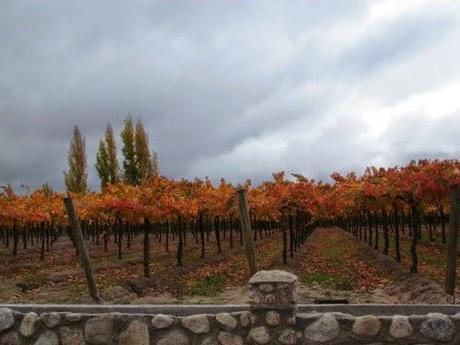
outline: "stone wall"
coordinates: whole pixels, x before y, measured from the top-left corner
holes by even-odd
[[[181,312],[182,316],[160,313],[161,309],[171,311],[172,306],[155,307],[155,313],[144,312],[149,307],[119,306],[112,308],[118,312],[107,312],[111,306],[77,307],[56,306],[54,312],[52,306],[10,306],[0,309],[0,345],[61,345],[99,344],[142,345],[157,344],[161,345],[264,344],[404,344],[460,344],[460,308],[453,306],[448,307],[449,315],[437,313],[437,309],[444,310],[447,306],[421,307],[431,312],[421,315],[391,315],[392,306],[371,306],[386,311],[381,314],[365,315],[341,312],[341,306],[328,306],[327,312],[320,306],[297,306],[297,276],[281,271],[261,271],[250,279],[249,305],[236,307],[176,306],[174,310],[193,310],[193,314]],[[219,312],[207,313],[213,309]]]

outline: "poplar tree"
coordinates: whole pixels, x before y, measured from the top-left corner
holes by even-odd
[[[151,154],[149,148],[149,141],[148,136],[141,121],[139,119],[136,124],[135,135],[136,165],[138,169],[139,183],[143,183],[151,177],[153,176],[153,162]]]
[[[134,185],[139,183],[139,172],[137,164],[136,151],[135,136],[135,130],[133,121],[130,114],[124,119],[124,126],[121,132],[121,137],[123,146],[122,151],[124,158],[122,163],[123,167],[123,178],[126,183]]]
[[[152,150],[152,172],[154,176],[160,175],[159,174],[159,170],[158,155],[156,151]]]
[[[87,165],[86,148],[85,139],[82,135],[77,125],[74,128],[73,135],[68,153],[68,160],[69,170],[66,172],[64,172],[64,181],[68,192],[83,193],[87,191]]]
[[[108,179],[108,183],[113,184],[118,183],[120,179],[119,172],[119,165],[117,157],[116,143],[112,126],[109,124],[106,129],[105,136],[105,145],[107,153],[107,159]]]
[[[108,151],[106,145],[106,143],[101,139],[99,143],[98,151],[96,157],[96,169],[100,178],[101,184],[101,189],[104,189],[109,183],[109,169],[108,164],[109,166],[108,157]]]

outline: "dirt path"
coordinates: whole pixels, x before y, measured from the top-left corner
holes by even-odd
[[[318,228],[311,236],[299,251],[292,266],[302,284],[300,289],[301,301],[310,303],[316,299],[346,299],[351,303],[446,303],[448,298],[440,285],[421,274],[411,274],[405,267],[398,264],[391,258],[375,251],[339,228]]]

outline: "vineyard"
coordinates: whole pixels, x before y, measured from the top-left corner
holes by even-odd
[[[306,284],[336,285],[337,289],[368,291],[382,285],[389,279],[383,269],[365,264],[369,250],[389,257],[402,268],[414,274],[419,272],[442,284],[445,278],[449,218],[451,211],[451,193],[460,183],[460,163],[456,161],[423,160],[401,167],[385,168],[367,168],[363,176],[332,174],[332,183],[311,180],[297,173],[288,178],[283,172],[273,174],[273,179],[252,187],[249,180],[241,187],[222,180],[215,186],[208,180],[173,180],[158,175],[139,186],[120,183],[106,186],[102,191],[71,195],[95,267],[98,286],[102,289],[112,287],[115,282],[130,282],[130,286],[140,297],[169,292],[176,296],[184,294],[213,295],[227,287],[239,287],[248,277],[243,248],[243,233],[241,229],[236,196],[240,188],[248,191],[252,232],[260,268],[283,267],[299,271]],[[0,269],[0,277],[5,283],[15,285],[12,289],[5,288],[0,297],[1,301],[14,301],[22,296],[15,288],[23,292],[35,291],[42,284],[51,292],[70,285],[74,297],[84,294],[84,285],[78,265],[76,239],[70,228],[63,203],[64,195],[45,187],[26,195],[17,194],[9,187],[4,187],[0,197],[0,258],[5,264]],[[331,272],[363,260],[357,269],[369,272],[356,280],[360,286],[341,281],[347,272],[335,277]],[[310,236],[317,227],[333,227],[342,229],[351,235],[344,239],[337,232],[315,231],[316,242],[310,242]],[[351,243],[357,248],[355,254],[346,252]],[[328,241],[336,246],[324,251]],[[50,292],[48,298],[60,300]]]

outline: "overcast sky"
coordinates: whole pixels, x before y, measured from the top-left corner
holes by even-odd
[[[94,166],[97,144],[108,122],[113,123],[118,139],[123,117],[128,113],[143,118],[153,147],[159,154],[161,173],[172,178],[207,176],[215,180],[222,176],[237,183],[249,178],[256,182],[269,178],[274,171],[300,172],[310,177],[325,179],[332,172],[362,171],[366,166],[406,164],[411,158],[460,158],[460,0],[389,0],[219,1],[123,1],[1,0],[0,5],[0,183],[27,184],[33,188],[46,181],[63,190],[62,171],[66,169],[66,156],[73,127],[76,123],[86,137],[90,186],[96,190],[99,183]]]

